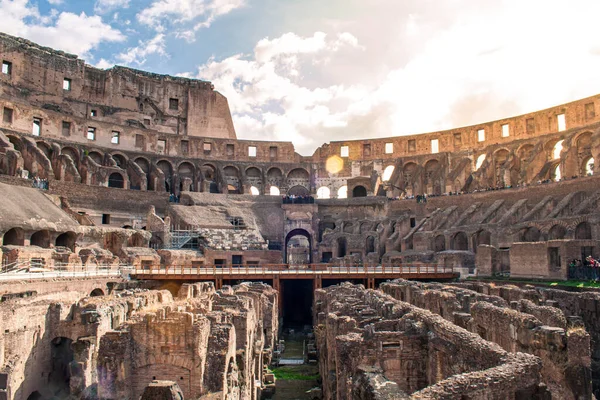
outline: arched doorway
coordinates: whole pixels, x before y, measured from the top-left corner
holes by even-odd
[[[584,221],[577,225],[576,229],[575,230],[575,239],[586,240],[592,239],[592,236],[591,227],[589,223]]]
[[[539,229],[535,227],[528,227],[523,231],[521,239],[524,242],[536,242],[540,241],[541,237],[541,233]]]
[[[49,231],[45,230],[41,231],[38,231],[33,234],[32,235],[30,239],[30,245],[45,248],[49,248],[50,246],[50,235]]]
[[[287,234],[285,241],[285,248],[284,261],[289,264],[292,264],[292,261],[300,261],[307,260],[308,264],[312,263],[312,239],[310,233],[304,229],[294,229]],[[298,246],[296,247],[290,247],[292,246]]]
[[[566,230],[563,226],[559,225],[554,225],[550,230],[548,233],[548,240],[551,240],[564,239],[566,234]]]
[[[354,187],[352,192],[353,198],[358,197],[366,197],[367,195],[367,191],[365,187],[360,185],[355,187]]]
[[[468,249],[468,240],[467,236],[465,232],[460,232],[456,233],[452,240],[452,250],[458,250],[467,251]]]
[[[72,251],[76,250],[75,249],[75,245],[77,236],[74,232],[65,232],[57,237],[55,242],[55,246],[60,247],[64,247],[68,248]]]
[[[124,181],[123,176],[119,173],[115,172],[110,175],[108,181],[108,187],[115,188],[124,188]]]
[[[24,244],[24,232],[22,229],[18,228],[12,228],[5,233],[3,237],[3,245],[14,245],[23,246]]]
[[[95,297],[104,296],[105,294],[103,290],[99,288],[95,288],[90,294],[90,297]]]

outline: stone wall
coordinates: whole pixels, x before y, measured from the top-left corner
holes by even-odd
[[[542,362],[538,357],[521,353],[509,353],[496,344],[484,340],[477,335],[457,326],[430,312],[397,300],[383,293],[348,284],[344,284],[315,291],[314,313],[324,397],[330,399],[423,398],[472,399],[537,398],[541,399],[548,395],[540,375]],[[384,394],[390,397],[377,397]]]
[[[264,366],[270,362],[271,352],[277,339],[277,292],[263,284],[244,284],[216,292],[211,283],[183,284],[175,298],[169,291],[120,288],[109,296],[92,297],[76,292],[54,292],[27,298],[16,298],[0,303],[4,331],[0,336],[0,376],[8,382],[0,391],[7,399],[24,400],[34,392],[46,397],[72,395],[82,397],[98,396],[107,399],[139,398],[152,380],[169,380],[177,383],[187,398],[195,398],[208,393],[220,393],[223,399],[257,399],[260,393]]]

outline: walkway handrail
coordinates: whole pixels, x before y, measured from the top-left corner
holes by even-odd
[[[243,264],[237,265],[233,264],[191,265],[176,265],[141,267],[137,267],[130,273],[136,275],[198,275],[219,277],[235,275],[276,275],[280,276],[322,275],[376,275],[427,274],[454,273],[453,267],[431,263],[416,263],[392,264],[380,264],[376,265],[362,264],[335,265],[329,264],[310,264],[298,266],[283,264]]]

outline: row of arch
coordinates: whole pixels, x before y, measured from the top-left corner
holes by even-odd
[[[551,227],[547,234],[543,234],[537,227],[532,226],[524,228],[520,231],[518,240],[522,242],[536,242],[548,240],[558,240],[567,238],[567,229],[559,223]],[[460,230],[450,237],[449,246],[449,250],[454,250],[469,251],[469,238],[466,232]],[[592,240],[592,228],[589,222],[583,221],[576,226],[574,233],[573,238],[577,240]],[[478,246],[484,244],[491,245],[491,232],[486,230],[480,230],[472,235],[473,249],[475,252]],[[446,250],[446,237],[440,234],[434,237],[433,242],[433,251],[438,252]]]
[[[29,235],[29,239],[30,245],[45,248],[50,248],[52,243],[57,247],[65,247],[73,251],[74,251],[77,238],[77,234],[71,231],[59,233],[53,241],[52,238],[53,234],[47,230],[40,230],[34,232]],[[5,232],[2,238],[2,244],[5,246],[9,245],[24,246],[26,237],[24,229],[18,228],[12,228]]]

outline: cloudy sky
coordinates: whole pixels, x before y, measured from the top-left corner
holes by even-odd
[[[600,0],[157,0],[0,0],[1,31],[80,55],[88,63],[105,69],[118,64],[160,73],[193,77],[212,81],[216,89],[228,97],[239,138],[293,141],[299,153],[309,155],[324,142],[357,138],[394,136],[427,132],[508,117],[600,93]]]

